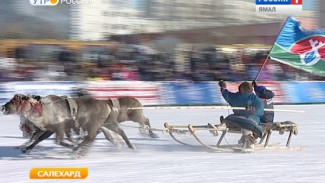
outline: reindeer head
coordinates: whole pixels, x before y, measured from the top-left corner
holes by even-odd
[[[1,111],[3,111],[3,114],[7,115],[12,114],[18,113],[25,105],[29,98],[29,97],[26,96],[22,94],[16,94],[12,99],[1,107]]]
[[[37,95],[30,95],[29,97],[34,99],[39,102],[41,100],[41,96]]]

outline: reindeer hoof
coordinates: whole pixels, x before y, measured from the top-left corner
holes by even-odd
[[[160,137],[156,134],[154,133],[151,133],[150,136],[152,138],[158,138]]]
[[[21,148],[20,150],[22,153],[29,154],[30,150],[30,149],[25,148]]]
[[[72,153],[71,157],[74,159],[80,159],[82,156],[80,154],[76,153]]]
[[[117,149],[121,149],[123,145],[122,143],[118,143],[114,144]]]
[[[131,145],[127,147],[129,147],[129,148],[134,150],[137,151],[137,149],[135,145]]]
[[[79,148],[78,147],[74,147],[73,149],[72,147],[72,152],[74,153],[78,152]]]
[[[82,153],[81,152],[77,150],[73,150],[71,156],[73,159],[80,159],[82,157]]]
[[[27,145],[25,144],[23,144],[14,148],[17,149],[21,150],[27,147]]]

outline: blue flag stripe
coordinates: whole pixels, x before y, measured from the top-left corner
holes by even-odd
[[[303,39],[305,39],[312,36],[321,36],[325,37],[325,31],[321,30],[313,30],[311,31],[303,29],[300,25],[300,22],[291,17],[288,17],[276,41],[277,44],[281,47],[289,51],[293,44]]]

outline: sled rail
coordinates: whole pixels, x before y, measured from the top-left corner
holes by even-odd
[[[287,121],[283,122],[267,123],[266,123],[262,125],[262,126],[264,133],[259,143],[262,144],[266,136],[266,139],[264,147],[265,147],[268,145],[270,137],[272,133],[272,131],[278,131],[281,136],[282,134],[283,136],[284,132],[289,132],[288,139],[287,137],[286,147],[289,147],[291,142],[292,134],[297,135],[298,133],[298,128],[297,124],[291,121]]]
[[[172,125],[166,122],[164,125],[168,131],[170,135],[175,141],[185,145],[194,146],[187,143],[185,143],[176,138],[175,134],[185,134],[189,133],[194,136],[197,142],[205,147],[219,151],[225,152],[229,150],[222,150],[222,146],[221,144],[224,138],[227,133],[235,133],[237,134],[242,132],[239,128],[230,128],[224,123],[216,125],[209,123],[206,125]],[[289,149],[292,136],[292,134],[297,135],[298,131],[298,127],[296,123],[289,121],[284,122],[266,123],[262,125],[262,127],[264,132],[262,137],[258,144],[259,148],[263,146],[265,148],[269,147],[270,143],[270,138],[273,131],[278,131],[281,136],[286,132],[290,132],[287,139],[285,148]],[[217,141],[216,145],[211,145],[205,144],[203,140],[198,137],[196,131],[208,130],[213,136],[218,136],[221,131],[221,136]],[[265,141],[264,146],[262,143]]]

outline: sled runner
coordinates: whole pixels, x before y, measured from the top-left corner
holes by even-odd
[[[220,145],[227,133],[234,133],[241,134],[240,127],[228,122],[229,118],[225,118],[221,117],[221,124],[216,125],[209,123],[206,125],[198,125],[198,126],[190,124],[188,125],[172,125],[166,122],[164,125],[168,132],[171,137],[177,142],[184,145],[195,146],[191,144],[183,142],[177,138],[177,136],[187,134],[191,134],[198,143],[207,148],[222,152],[239,152],[270,151],[293,150],[302,150],[304,147],[290,147],[291,137],[292,139],[292,134],[297,135],[298,131],[297,125],[293,122],[289,121],[281,122],[267,123],[263,124],[261,128],[254,130],[254,134],[258,134],[261,139],[258,144],[256,144],[253,150],[246,149],[242,147],[237,144],[229,145]],[[278,147],[279,143],[269,143],[272,131],[278,131],[282,136],[285,132],[289,132],[285,147]],[[219,136],[219,132],[221,134],[217,141],[216,145],[212,145],[208,144],[201,139],[198,135],[197,131],[206,131],[210,132],[214,136]],[[256,127],[251,126],[251,130]],[[243,124],[246,125],[252,125],[250,124]],[[261,133],[258,132],[261,131]]]
[[[264,133],[259,143],[263,143],[263,142],[266,137],[266,141],[264,146],[265,148],[268,144],[272,131],[278,131],[281,136],[282,134],[283,136],[284,132],[289,132],[288,139],[287,137],[286,147],[289,147],[290,145],[292,134],[297,135],[298,133],[298,126],[293,122],[289,121],[285,121],[285,122],[264,123],[262,126]]]

